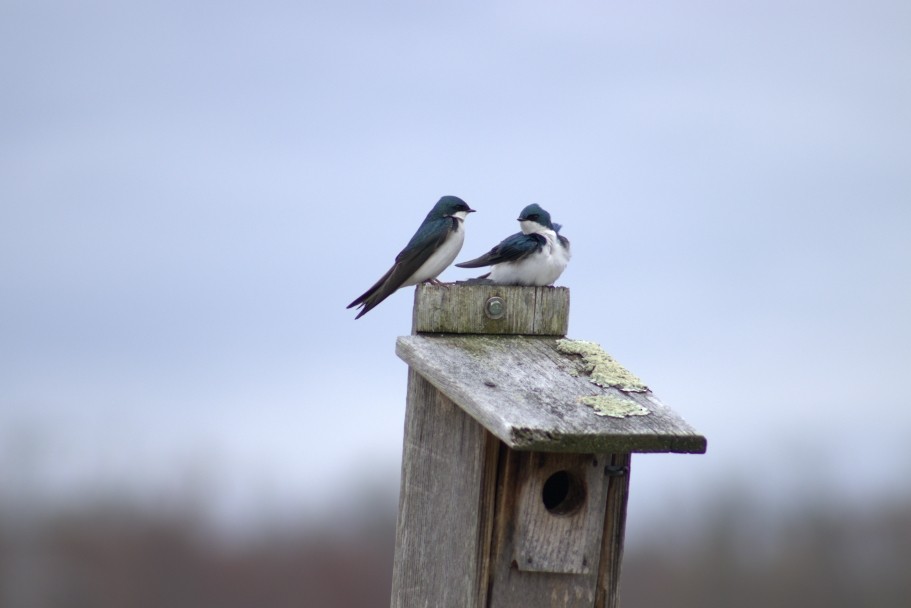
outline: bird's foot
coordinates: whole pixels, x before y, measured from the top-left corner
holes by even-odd
[[[435,278],[431,278],[426,280],[425,283],[440,287],[443,287],[447,289],[449,288],[449,284],[440,281]]]

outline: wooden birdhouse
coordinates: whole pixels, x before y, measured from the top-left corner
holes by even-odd
[[[396,608],[617,607],[631,456],[633,452],[704,453],[707,441],[653,395],[649,389],[594,343],[566,339],[570,291],[565,288],[457,284],[445,286],[420,285],[416,288],[412,335],[398,338],[396,351],[409,367],[401,488],[393,578],[392,606]]]

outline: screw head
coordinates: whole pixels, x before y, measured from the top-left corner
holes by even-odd
[[[504,299],[494,296],[487,300],[484,311],[487,316],[492,319],[500,319],[505,315],[506,309],[506,304]]]

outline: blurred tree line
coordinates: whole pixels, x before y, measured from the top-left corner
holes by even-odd
[[[235,538],[214,536],[197,517],[184,512],[154,513],[122,503],[97,501],[91,504],[49,513],[0,511],[0,608],[170,608],[299,607],[376,608],[388,606],[396,514],[389,508],[370,510],[369,502],[361,516],[345,521],[296,528],[285,525]],[[830,504],[806,504],[768,522],[736,500],[719,500],[696,526],[667,518],[642,537],[628,537],[622,580],[622,603],[626,608],[800,606],[901,608],[911,605],[911,501],[880,502],[859,508],[837,508]]]

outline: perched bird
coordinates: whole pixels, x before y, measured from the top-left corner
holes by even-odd
[[[461,249],[464,239],[463,223],[468,213],[475,212],[461,199],[454,196],[443,196],[433,207],[406,246],[396,257],[393,265],[373,286],[347,306],[348,309],[357,306],[363,307],[355,318],[360,318],[399,288],[425,282],[439,283],[435,278],[451,264]]]
[[[565,269],[571,257],[569,240],[558,233],[562,226],[551,222],[550,214],[537,204],[531,204],[524,208],[518,218],[522,232],[509,236],[485,254],[473,260],[456,264],[458,268],[474,268],[491,266],[490,272],[479,278],[492,280],[496,284],[511,285],[542,286],[553,284]]]

